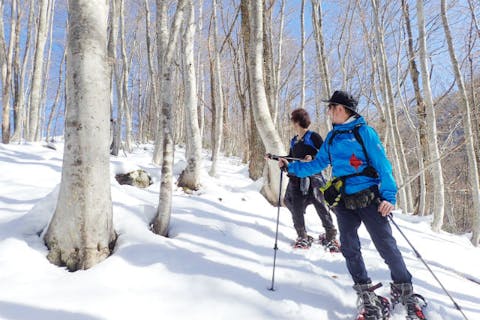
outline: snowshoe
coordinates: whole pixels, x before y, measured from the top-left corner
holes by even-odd
[[[358,314],[356,320],[386,320],[390,319],[390,303],[388,299],[382,296],[376,295],[373,291],[382,286],[382,284],[380,283],[374,286],[370,284],[358,284],[353,287],[357,292],[358,297],[357,302]]]
[[[326,234],[320,234],[319,237],[319,243],[328,251],[332,253],[339,253],[340,251],[340,243],[334,238],[330,240],[327,238]]]
[[[406,320],[425,320],[427,319],[424,313],[427,303],[424,297],[418,294],[413,293],[413,288],[412,284],[408,283],[401,283],[399,284],[391,283],[391,297],[392,304],[395,308],[395,305],[400,303],[406,307],[407,313]]]
[[[409,320],[425,320],[427,319],[425,315],[424,314],[424,309],[425,309],[427,305],[426,301],[424,297],[418,294],[412,294],[407,300],[406,304],[407,314],[406,319]]]
[[[314,240],[313,237],[307,235],[306,237],[298,237],[295,242],[294,241],[293,247],[297,249],[309,249]]]

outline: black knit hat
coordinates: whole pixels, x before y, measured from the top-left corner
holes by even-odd
[[[337,90],[333,94],[329,100],[321,100],[324,102],[340,104],[344,106],[350,110],[356,113],[357,113],[357,108],[358,102],[352,95],[345,91],[341,91]]]

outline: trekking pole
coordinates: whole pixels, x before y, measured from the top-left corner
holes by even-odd
[[[281,201],[282,183],[283,177],[283,173],[281,169],[280,171],[280,176],[279,191],[278,204],[277,217],[276,230],[274,248],[274,253],[273,268],[272,275],[271,288],[268,289],[271,291],[275,291],[274,286],[275,273],[276,259],[277,252],[278,248],[277,243],[278,245],[278,238],[279,220]]]
[[[306,159],[292,157],[284,156],[272,155],[274,154],[267,153],[266,156],[268,159],[275,160],[279,160],[277,159],[282,158],[287,160],[298,161],[304,160]]]
[[[444,286],[440,281],[426,262],[412,244],[397,224],[393,219],[393,216],[391,212],[388,216],[388,217],[413,250],[416,256],[421,260],[428,270],[433,276],[435,279],[440,285],[443,290],[451,300],[453,303],[455,307],[463,316],[465,320],[469,320],[468,319],[461,308],[460,307]]]

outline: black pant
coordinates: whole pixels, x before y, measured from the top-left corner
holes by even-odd
[[[392,230],[387,217],[383,217],[377,210],[378,204],[372,204],[365,208],[354,210],[347,209],[341,206],[335,207],[335,211],[340,233],[341,249],[342,253],[346,260],[347,267],[352,277],[353,281],[357,284],[363,284],[371,282],[366,269],[361,252],[361,246],[358,234],[358,229],[363,222],[378,252],[390,269],[392,280],[396,283],[411,283],[412,276],[407,269],[400,251],[392,234]]]
[[[300,189],[300,179],[296,177],[291,177],[288,184],[285,197],[285,205],[291,212],[295,230],[299,236],[304,236],[306,232],[304,216],[306,207],[310,204],[313,204],[319,217],[320,217],[323,226],[326,231],[335,229],[330,212],[328,210],[325,206],[323,196],[315,183],[311,183],[307,194],[304,196]]]

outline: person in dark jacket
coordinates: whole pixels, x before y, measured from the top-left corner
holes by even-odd
[[[304,216],[306,208],[309,204],[313,204],[325,230],[325,234],[320,235],[320,241],[331,251],[338,251],[338,243],[335,238],[336,238],[337,231],[333,223],[331,214],[324,204],[323,196],[319,189],[325,182],[320,170],[302,178],[289,174],[289,181],[285,197],[285,205],[291,211],[294,227],[297,233],[297,238],[293,247],[300,248],[309,248],[313,241],[313,237],[309,236],[306,229]],[[323,142],[323,140],[319,134],[308,129],[311,123],[309,115],[305,109],[300,108],[295,110],[291,113],[291,121],[296,134],[292,139],[290,145],[289,157],[304,159],[304,161],[310,161],[314,159]]]
[[[392,168],[378,135],[374,129],[366,124],[365,120],[357,112],[357,102],[348,92],[336,91],[328,101],[328,112],[334,127],[327,135],[325,140],[315,158],[309,162],[296,161],[289,164],[286,159],[279,159],[279,167],[287,166],[288,173],[300,177],[305,177],[323,170],[330,164],[339,187],[340,196],[333,201],[340,233],[341,251],[346,260],[347,268],[351,275],[358,297],[359,319],[383,319],[386,311],[384,298],[377,296],[373,291],[372,282],[367,272],[361,251],[358,229],[363,222],[377,250],[389,268],[392,280],[391,287],[392,301],[396,303],[400,302],[406,306],[408,314],[412,319],[424,319],[418,294],[413,294],[412,277],[397,246],[387,217],[395,207],[397,187],[392,172]]]

